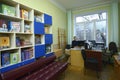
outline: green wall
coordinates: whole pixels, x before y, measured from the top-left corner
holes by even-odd
[[[46,13],[52,16],[53,20],[52,30],[53,36],[53,44],[58,44],[58,34],[57,36],[58,32],[58,27],[62,28],[66,30],[67,28],[67,17],[66,12],[57,7],[53,4],[47,0],[13,0],[27,6],[40,11],[44,13]]]
[[[118,4],[118,21],[119,19],[118,24],[119,30],[118,28],[119,32],[119,35],[117,36],[120,36],[120,2]],[[120,43],[120,37],[119,38],[119,45]]]

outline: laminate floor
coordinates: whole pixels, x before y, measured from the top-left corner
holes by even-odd
[[[69,66],[65,72],[66,73],[64,73],[60,76],[58,80],[117,80],[115,76],[116,73],[114,71],[114,66],[110,65],[108,65],[104,66],[102,72],[100,74],[100,78],[97,78],[97,76],[96,71],[90,70],[88,70],[87,68],[86,73],[85,75],[84,72],[83,68],[73,66],[69,65]]]

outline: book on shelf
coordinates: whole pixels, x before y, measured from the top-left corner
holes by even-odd
[[[19,47],[20,45],[20,37],[16,37],[16,46]]]
[[[0,32],[7,32],[8,30],[8,21],[6,20],[0,19]]]
[[[26,24],[24,25],[25,31],[23,32],[30,33],[31,33],[31,30],[30,25]]]
[[[9,37],[0,37],[0,47],[2,48],[6,48],[10,47],[10,41]]]
[[[8,24],[8,31],[11,32],[20,32],[20,26],[21,26],[20,22],[9,21]]]
[[[35,35],[35,44],[41,44],[41,35]]]
[[[22,50],[21,57],[22,61],[29,59],[33,57],[33,48],[28,48],[30,49],[26,49]]]
[[[10,53],[8,52],[3,52],[1,55],[1,61],[2,59],[1,63],[3,67],[9,65],[10,63]]]
[[[21,8],[20,13],[21,18],[28,20],[29,16],[28,18],[29,15],[27,10],[23,9],[22,10]]]
[[[36,22],[41,22],[42,24],[43,20],[43,16],[36,15],[34,18]]]
[[[10,62],[11,64],[15,64],[19,62],[19,54],[14,52],[10,53]]]
[[[4,15],[15,16],[16,14],[15,15],[16,12],[15,7],[11,6],[1,3],[0,4],[0,13],[3,13]]]

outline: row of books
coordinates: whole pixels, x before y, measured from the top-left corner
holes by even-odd
[[[20,22],[11,21],[3,19],[0,19],[0,32],[9,32],[7,31],[12,32],[20,32],[20,26],[21,26]]]
[[[18,63],[20,59],[19,58],[19,54],[16,52],[2,52],[1,57],[1,65],[4,67],[10,64],[14,64]]]
[[[21,53],[21,60],[23,61],[29,59],[31,59],[33,56],[33,48],[29,48],[27,49],[23,49]]]
[[[30,42],[31,41],[20,37],[16,37],[16,45],[17,47],[22,46],[32,45],[32,43]]]
[[[12,21],[1,19],[0,20],[0,32],[9,32],[7,31],[12,32],[20,32],[21,28],[21,23],[19,22]],[[31,29],[30,25],[25,23],[24,28],[24,32],[29,33],[31,33]]]

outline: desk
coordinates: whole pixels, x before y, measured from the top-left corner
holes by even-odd
[[[70,58],[70,62],[72,66],[81,67],[83,68],[84,66],[84,61],[82,57],[81,51],[80,47],[79,49],[75,48],[74,48],[70,50],[70,56],[71,54]]]
[[[62,49],[55,49],[54,51],[57,58],[62,56],[63,54],[63,53]]]
[[[114,55],[113,58],[114,56],[114,70],[116,74],[115,74],[117,79],[115,80],[120,80],[120,60],[118,60],[118,55]]]

